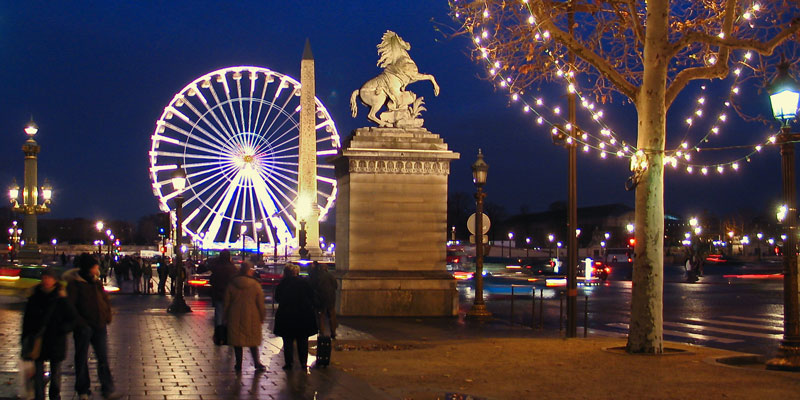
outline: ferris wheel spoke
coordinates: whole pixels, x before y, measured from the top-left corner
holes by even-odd
[[[219,106],[217,108],[222,115],[225,120],[227,126],[229,130],[222,129],[228,134],[228,139],[240,145],[244,145],[243,144],[240,139],[237,135],[237,130],[233,127],[221,101],[215,90],[214,85],[211,85],[209,88],[215,101]],[[225,77],[226,76],[222,75],[218,77],[218,81],[224,82],[227,89],[227,82]],[[215,112],[212,112],[216,120],[221,124]]]
[[[181,134],[187,138],[192,137],[191,133],[173,124],[169,123],[165,123],[164,126],[176,132]],[[223,152],[226,154],[230,154],[227,150],[232,150],[227,144],[216,141],[223,148],[217,151]],[[207,145],[213,147],[214,145],[206,140],[195,136],[195,140]]]
[[[212,107],[207,103],[203,102],[206,109],[206,114],[211,115],[217,125],[212,124],[207,118],[203,118],[206,120],[206,124],[213,130],[222,141],[226,142],[225,145],[233,150],[233,145],[227,142],[237,143],[234,139],[235,135],[230,132],[234,130],[227,119],[227,116],[224,110],[220,110],[227,122],[227,126],[222,122],[217,114],[215,110],[219,107]],[[213,97],[216,103],[214,104],[220,104],[219,99],[213,86],[209,82],[209,90]]]
[[[293,146],[280,149],[278,149],[272,152],[273,155],[283,153],[289,151],[298,150],[299,148],[299,142],[298,145],[295,145]],[[294,158],[297,158],[297,155],[294,155]],[[273,158],[278,158],[276,157],[270,157]]]
[[[193,197],[186,201],[186,203],[190,203],[195,200],[198,200],[201,205],[197,207],[200,209],[202,207],[207,208],[209,212],[204,219],[198,226],[198,231],[202,231],[205,226],[212,215],[217,213],[216,207],[218,207],[223,196],[220,196],[212,209],[205,201],[200,198],[206,191],[212,188],[216,188],[210,195],[206,196],[209,201],[213,199],[217,198],[217,194],[227,186],[223,185],[217,185],[215,184],[221,180],[217,180],[214,184],[208,186],[200,192],[196,193]]]
[[[291,119],[292,116],[297,113],[296,109],[290,114],[285,111],[288,104],[294,97],[292,92],[285,100],[282,105],[279,106],[278,111],[273,117],[270,122],[269,126],[262,132],[266,133],[272,131],[272,128],[280,115],[285,115],[284,124],[286,119]],[[288,88],[285,77],[284,78],[279,85],[278,90],[273,98],[272,103],[276,103],[281,92],[283,88]],[[271,138],[272,134],[266,137],[268,142]],[[265,119],[266,124],[267,119]]]
[[[279,179],[271,180],[266,177],[263,177],[267,185],[272,187],[275,189],[275,193],[279,194],[288,204],[293,204],[294,200],[298,194],[296,190],[285,183]],[[289,193],[293,195],[291,198],[286,195],[286,192],[280,190],[280,186],[284,189]],[[287,180],[292,181],[296,184],[297,181],[286,178]]]
[[[322,176],[317,175],[316,179],[318,180],[316,181],[324,182],[329,184],[334,185],[336,184],[336,180],[331,178],[329,178]]]
[[[333,170],[335,169],[335,167],[334,165],[320,164],[318,162],[317,167],[317,168]]]
[[[266,92],[270,82],[271,75],[265,74],[264,78],[264,82],[258,104],[258,109],[256,115],[254,126],[256,130],[251,130],[251,132],[257,132],[262,109],[263,105],[265,101]],[[256,78],[257,80],[257,73]],[[251,95],[252,97],[252,90]]]
[[[236,116],[236,112],[233,105],[233,102],[230,95],[230,91],[228,86],[227,77],[222,75],[223,82],[225,83],[225,89],[226,87],[225,93],[227,101],[224,103],[227,103],[230,110],[230,115],[233,122],[234,128],[233,130],[237,135],[242,133],[242,129],[239,129],[238,122]]]
[[[209,227],[208,231],[212,238],[216,238],[218,235],[220,230],[223,217],[222,213],[229,208],[232,198],[236,191],[236,189],[241,182],[242,175],[240,170],[234,178],[225,188],[225,192],[220,197],[212,210],[214,210],[213,217]],[[229,224],[229,232],[225,239],[227,242],[230,237],[230,228],[232,224]]]
[[[238,96],[239,114],[241,121],[241,132],[246,132],[247,130],[245,126],[245,122],[244,118],[245,116],[242,101],[243,101],[242,97],[241,78],[241,73],[239,73],[239,79],[235,79],[236,83]]]
[[[290,95],[286,100],[281,107],[281,112],[276,114],[273,119],[269,126],[265,132],[274,132],[268,136],[266,140],[268,141],[272,141],[272,137],[289,121],[294,121],[294,127],[299,126],[299,118],[293,118],[298,112],[300,107],[299,105],[295,108],[293,112],[289,113],[285,111],[288,104],[293,99],[293,95]],[[278,118],[281,114],[285,116],[282,123],[273,129],[274,126]],[[287,129],[292,131],[292,128]]]
[[[206,118],[204,118],[204,114],[199,111],[194,105],[189,102],[187,102],[184,104],[197,115],[199,119],[197,123],[194,126],[196,129],[225,148],[230,149],[228,150],[233,151],[233,148],[226,141],[225,137],[218,131],[217,127],[213,124]],[[216,136],[212,135],[206,130],[200,126],[200,122],[202,122],[213,131],[216,133]],[[208,110],[208,106],[205,102],[203,103]],[[220,125],[220,128],[225,128]]]
[[[253,187],[256,193],[256,196],[260,207],[266,216],[270,216],[278,214],[279,212],[274,200],[276,199],[260,175],[257,179],[253,179]],[[288,241],[288,231],[284,225],[283,234],[281,240],[283,242]]]

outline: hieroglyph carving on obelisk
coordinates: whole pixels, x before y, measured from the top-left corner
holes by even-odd
[[[298,175],[298,195],[295,211],[297,222],[297,238],[301,227],[301,221],[305,222],[306,234],[306,248],[312,257],[319,257],[322,253],[319,247],[319,208],[317,202],[317,164],[316,131],[315,77],[314,61],[309,41],[307,39],[301,62],[300,121]]]

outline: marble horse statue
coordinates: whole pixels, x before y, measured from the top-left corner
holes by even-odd
[[[369,107],[368,119],[376,123],[381,127],[418,128],[422,126],[423,120],[418,117],[421,111],[425,110],[422,97],[418,97],[413,93],[405,90],[407,85],[422,80],[427,80],[432,83],[435,95],[439,95],[439,87],[435,79],[432,75],[420,73],[415,63],[408,54],[411,46],[394,32],[388,31],[383,35],[381,43],[377,46],[379,57],[377,65],[384,69],[382,73],[363,84],[360,89],[353,91],[351,95],[350,104],[353,118],[357,116],[357,97],[365,105]],[[377,114],[385,104],[387,111]]]

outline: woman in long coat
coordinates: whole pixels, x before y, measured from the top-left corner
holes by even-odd
[[[37,335],[41,335],[41,345],[39,355],[34,359],[35,369],[34,381],[35,399],[45,399],[44,362],[49,360],[50,366],[50,382],[49,397],[53,399],[60,398],[60,363],[65,359],[67,348],[66,340],[68,332],[72,331],[75,324],[76,312],[66,298],[66,292],[64,288],[58,281],[58,273],[51,268],[47,268],[42,274],[41,283],[33,288],[33,292],[29,298],[24,311],[22,333],[22,340],[33,340]]]
[[[304,279],[299,277],[299,267],[295,265],[288,265],[284,270],[284,275],[281,281],[276,287],[275,298],[279,305],[275,318],[275,325],[274,332],[276,336],[282,337],[285,362],[283,369],[291,369],[293,361],[293,342],[297,343],[298,358],[301,366],[304,370],[307,366],[308,348],[308,337],[317,333],[317,327],[316,316],[313,305],[313,291],[309,283]]]
[[[242,370],[242,347],[249,347],[256,371],[264,371],[265,367],[259,360],[259,347],[262,341],[262,325],[266,316],[264,294],[259,281],[255,278],[251,263],[243,262],[240,270],[240,274],[231,280],[226,289],[224,302],[227,325],[227,341],[229,345],[233,346],[236,360],[235,369],[238,372]]]

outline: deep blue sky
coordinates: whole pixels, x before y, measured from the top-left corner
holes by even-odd
[[[149,142],[155,122],[173,95],[196,77],[222,67],[247,64],[263,66],[299,78],[300,57],[306,37],[311,40],[316,62],[317,94],[330,111],[342,135],[367,124],[363,106],[357,119],[350,118],[349,93],[379,72],[375,47],[385,29],[394,30],[412,45],[411,55],[421,71],[435,75],[443,91],[434,98],[429,82],[418,82],[409,88],[426,99],[425,127],[441,135],[463,158],[453,163],[450,179],[451,191],[472,191],[470,168],[478,147],[482,147],[490,167],[488,200],[504,204],[512,214],[525,204],[534,212],[566,197],[566,150],[552,146],[547,129],[538,127],[516,107],[508,107],[507,97],[495,91],[491,83],[478,78],[483,69],[468,59],[469,43],[463,38],[449,39],[434,30],[435,22],[450,23],[447,1],[316,1],[276,1],[46,2],[32,1],[4,2],[0,7],[0,133],[0,186],[6,186],[14,176],[22,182],[22,128],[32,113],[40,128],[40,179],[49,178],[55,189],[52,216],[133,220],[158,210],[147,175]],[[706,209],[717,212],[773,207],[779,200],[780,186],[778,150],[770,148],[736,173],[714,178],[667,173],[666,209],[691,214]],[[579,158],[579,206],[618,202],[633,204],[633,193],[624,190],[628,164],[617,160],[602,161],[595,155]],[[623,111],[608,110],[610,123],[635,143],[635,114],[631,106]],[[743,126],[727,132],[735,144],[753,143],[753,130]],[[677,111],[670,116],[682,119],[684,113]],[[758,127],[758,138],[766,128]],[[765,99],[756,106],[767,107]]]

